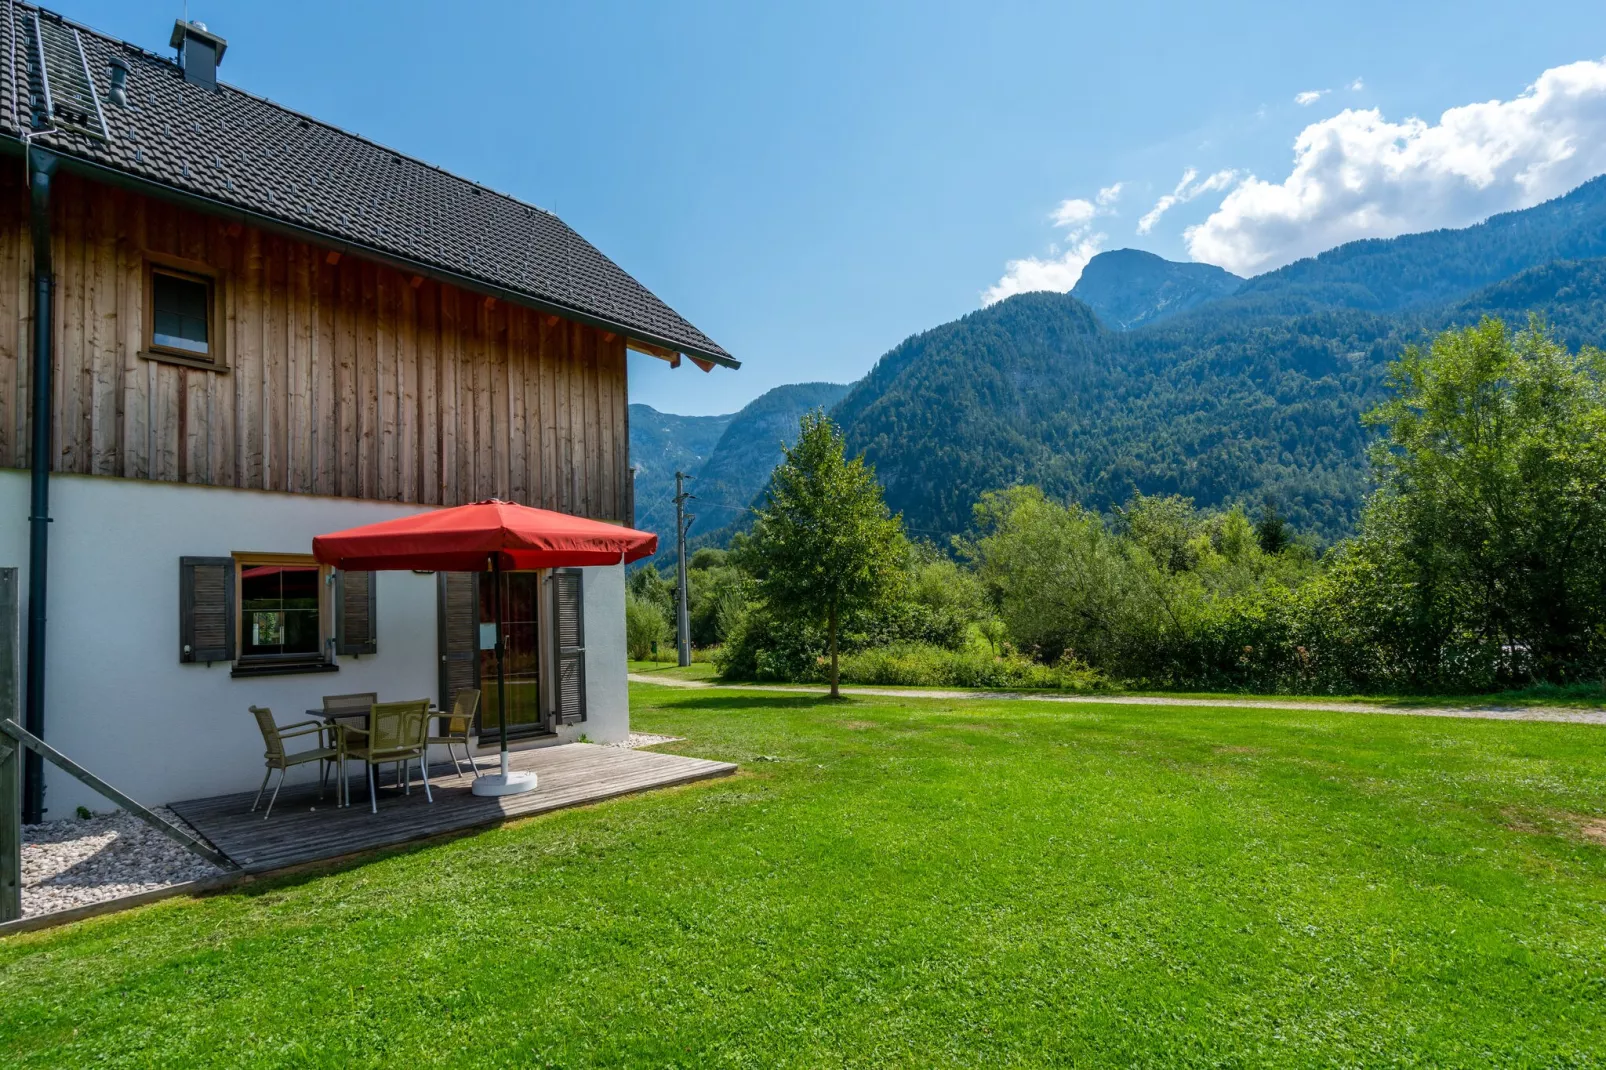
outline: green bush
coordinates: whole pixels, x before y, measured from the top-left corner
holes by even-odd
[[[654,642],[661,645],[667,641],[672,632],[658,604],[627,589],[625,603],[627,653],[632,660],[647,660],[651,655]]]
[[[1070,656],[1051,666],[1017,655],[1000,657],[972,648],[956,651],[929,644],[899,643],[855,652],[841,659],[841,678],[844,682],[868,685],[990,688],[1045,689],[1083,691],[1108,689],[1109,683],[1103,674]]]

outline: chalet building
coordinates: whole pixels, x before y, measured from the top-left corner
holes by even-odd
[[[708,369],[738,362],[552,214],[217,81],[228,43],[196,22],[175,25],[170,58],[106,37],[37,7],[0,0],[0,278],[0,562],[22,575],[26,726],[144,803],[254,789],[262,776],[262,742],[248,706],[271,706],[281,722],[304,720],[326,694],[377,692],[382,700],[429,697],[445,705],[487,671],[479,624],[490,620],[487,587],[476,574],[332,573],[311,558],[313,536],[370,522],[493,497],[628,525],[633,515],[626,390],[627,349]],[[577,584],[523,572],[509,579],[509,725],[528,740],[620,739],[627,731],[622,565],[584,568]],[[585,627],[584,720],[558,724],[550,622],[559,588],[577,601]],[[75,780],[35,769],[24,809],[29,821],[105,804]]]

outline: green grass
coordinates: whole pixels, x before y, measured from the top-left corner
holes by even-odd
[[[266,883],[197,902],[179,901],[0,943],[0,1062],[31,1066],[887,1066],[1196,1065],[1595,1065],[1606,1059],[1606,851],[1583,831],[1606,810],[1606,738],[1599,727],[1342,714],[1011,702],[861,699],[831,705],[814,697],[634,686],[633,726],[687,738],[667,749],[742,762],[739,776],[560,813],[328,873]]]
[[[1059,690],[1007,689],[1010,693],[1054,695],[1078,695],[1093,699],[1105,696],[1132,696],[1189,699],[1222,699],[1235,701],[1349,703],[1407,708],[1472,708],[1498,706],[1590,710],[1606,709],[1606,687],[1596,683],[1565,687],[1545,685],[1493,693],[1456,695],[1408,694],[1305,695],[1222,692],[1171,692],[1118,688],[1097,692],[1079,692]],[[630,673],[713,683],[721,683],[714,665],[703,661],[682,669],[673,662],[629,661]],[[843,682],[842,687],[856,689],[879,686],[882,690],[988,693],[982,689],[919,685],[865,685]],[[819,693],[825,685],[817,683],[764,683],[764,688],[791,688],[810,693]]]
[[[717,675],[716,666],[710,662],[696,662],[684,668],[679,667],[672,658],[667,662],[637,661],[628,661],[628,671],[637,674],[652,675],[670,679],[704,681],[715,682]]]

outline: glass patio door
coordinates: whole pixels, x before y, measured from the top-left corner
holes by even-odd
[[[510,737],[544,731],[545,724],[541,708],[540,682],[539,611],[540,574],[533,572],[509,572],[503,574],[503,630],[505,646],[505,677],[508,709],[507,724]],[[494,740],[498,729],[495,649],[481,649],[479,664],[482,695],[480,737],[483,744]],[[480,623],[487,628],[495,622],[492,575],[486,572],[479,583]]]

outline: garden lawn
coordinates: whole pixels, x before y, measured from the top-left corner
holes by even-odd
[[[673,660],[665,662],[641,661],[632,660],[627,663],[629,673],[678,680],[687,680],[715,682],[717,671],[714,663],[706,661],[697,662],[682,668]]]
[[[527,1066],[1396,1065],[1594,1065],[1606,1054],[1606,854],[1606,729],[1590,726],[1279,711],[865,699],[832,704],[812,697],[634,686],[633,727],[687,738],[669,749],[743,764],[736,777],[560,813],[357,865],[0,941],[0,1062],[30,1066]]]

